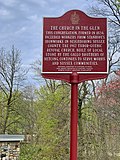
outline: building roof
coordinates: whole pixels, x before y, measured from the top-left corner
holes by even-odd
[[[14,141],[12,142],[17,141],[23,141],[24,139],[24,135],[12,135],[4,134],[0,134],[0,141],[8,142],[9,141],[11,142]]]

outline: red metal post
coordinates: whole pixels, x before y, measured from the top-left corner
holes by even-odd
[[[77,73],[74,74],[72,74],[71,79],[71,119],[70,134],[70,160],[77,160],[77,140],[78,142],[77,138],[77,134],[78,118],[78,79],[77,81],[78,77]]]

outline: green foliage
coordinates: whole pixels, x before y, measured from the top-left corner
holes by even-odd
[[[120,0],[116,0],[116,2],[115,2],[118,8],[120,8]]]
[[[34,142],[32,145],[28,143],[29,144],[22,144],[21,147],[20,160],[29,160],[27,159],[31,160],[35,159],[35,160],[39,159],[40,154],[41,150],[40,146],[35,144]]]
[[[50,90],[45,86],[41,87],[40,90],[36,90],[36,95],[37,99],[34,105],[34,109],[36,113],[36,119],[34,131],[34,136],[33,141],[30,142],[30,144],[27,144],[27,149],[24,144],[22,147],[23,152],[21,154],[21,160],[25,160],[27,153],[28,155],[28,160],[29,154],[30,154],[32,158],[30,159],[34,159],[39,160],[39,159],[46,160],[55,160],[68,159],[69,157],[69,106],[69,88],[65,86],[65,89],[62,85],[57,88],[55,92],[52,92],[52,90]],[[60,84],[55,84],[58,85]]]
[[[119,98],[120,94],[119,85],[118,86],[116,82],[120,82],[118,80],[114,79],[114,81],[109,82],[107,86],[105,87],[101,86],[101,89],[99,88],[100,92],[101,90],[102,88],[102,91],[99,96],[91,99],[88,99],[81,108],[81,115],[79,131],[79,158],[83,160],[89,159],[90,160],[94,159],[95,160],[102,160],[100,159],[107,160],[119,160],[119,156],[120,150],[119,151],[120,145],[119,140],[120,136],[119,131],[120,133],[120,120],[119,116],[120,110],[119,105],[120,107]]]

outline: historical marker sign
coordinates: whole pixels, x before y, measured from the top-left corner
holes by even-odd
[[[43,58],[42,73],[45,74],[59,74],[63,73],[65,74],[69,74],[73,72],[76,72],[80,74],[107,74],[108,70],[107,59],[107,19],[105,18],[93,18],[89,17],[84,13],[78,10],[73,10],[68,12],[61,17],[57,18],[44,18],[43,39]]]
[[[93,18],[89,17],[84,13],[78,10],[73,10],[66,13],[61,17],[57,18],[44,18],[43,39],[43,56],[42,73],[42,77],[52,79],[64,80],[71,83],[71,115],[70,144],[70,160],[77,160],[77,140],[78,108],[78,83],[83,82],[81,81],[103,78],[107,77],[108,70],[107,57],[107,18]]]

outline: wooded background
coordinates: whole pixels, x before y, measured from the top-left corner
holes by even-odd
[[[65,160],[69,159],[69,154],[70,148],[69,144],[70,136],[70,84],[60,81],[48,80],[44,79],[45,83],[36,87],[32,85],[27,85],[25,82],[27,78],[27,74],[29,71],[24,69],[22,65],[22,61],[20,57],[20,50],[12,46],[10,52],[3,48],[0,49],[0,134],[24,134],[26,138],[25,141],[21,146],[21,151],[20,160]],[[87,81],[79,84],[79,92],[78,119],[79,117],[78,126],[78,159],[83,160],[120,160],[120,4],[119,0],[97,0],[98,4],[89,9],[89,15],[100,17],[108,17],[109,45],[108,51],[109,55],[109,73],[107,79]],[[40,82],[41,77],[40,74],[40,61],[33,63],[31,67],[35,72],[36,81]]]

